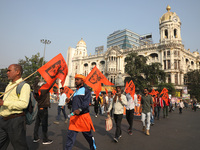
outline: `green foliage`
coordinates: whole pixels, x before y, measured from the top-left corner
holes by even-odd
[[[190,72],[189,71],[186,75],[185,73],[184,79],[185,77],[186,84],[188,87],[189,93],[191,96],[191,97],[195,96],[195,97],[199,102],[200,100],[200,87],[199,89],[200,83],[200,70],[194,70]]]
[[[161,68],[161,64],[159,63],[153,63],[149,65],[147,65],[147,57],[141,56],[143,55],[138,56],[138,54],[133,52],[130,52],[125,59],[126,64],[125,67],[125,71],[129,76],[125,78],[125,82],[129,82],[131,80],[133,81],[136,87],[136,89],[141,91],[145,87],[151,88],[158,85],[158,83],[166,81],[165,80],[165,73],[164,71],[159,68]]]
[[[23,73],[22,77],[25,78],[32,74],[34,72],[42,66],[43,57],[40,57],[40,55],[38,52],[36,55],[32,55],[31,59],[30,57],[29,59],[26,55],[25,58],[25,60],[21,59],[19,60],[18,64],[20,64],[21,65],[23,69]],[[35,74],[26,80],[26,82],[28,82],[31,86],[32,88],[33,86],[35,77],[37,76],[41,76],[40,75],[39,73],[35,73]]]
[[[0,69],[0,92],[4,92],[6,87],[9,82],[9,80],[7,78],[7,68],[3,69]]]

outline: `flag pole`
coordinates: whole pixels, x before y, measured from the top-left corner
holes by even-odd
[[[7,93],[17,86],[22,82],[26,80],[36,73],[37,71],[36,69],[36,71],[27,77],[25,78],[20,82],[10,89],[2,94],[0,97],[1,98],[2,97]]]

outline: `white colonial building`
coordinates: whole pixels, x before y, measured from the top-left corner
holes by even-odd
[[[182,43],[181,34],[181,20],[175,12],[170,12],[170,6],[167,6],[167,12],[159,19],[160,41],[159,43],[140,46],[132,48],[124,49],[119,48],[119,46],[115,46],[109,47],[105,53],[98,55],[93,55],[87,56],[87,50],[86,43],[81,39],[77,44],[76,48],[69,47],[67,54],[67,59],[66,61],[69,69],[67,78],[66,79],[65,85],[69,87],[74,87],[74,78],[75,74],[82,74],[87,76],[94,66],[96,65],[99,70],[113,83],[117,85],[121,80],[123,81],[127,75],[125,72],[125,59],[128,53],[135,52],[148,58],[148,64],[158,62],[162,64],[162,68],[167,74],[166,83],[173,83],[177,89],[182,89],[184,85],[184,75],[189,71],[196,69],[200,69],[200,56],[198,52],[191,52],[185,49]]]

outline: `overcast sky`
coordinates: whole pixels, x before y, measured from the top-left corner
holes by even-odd
[[[141,35],[143,34],[152,33],[154,43],[158,43],[160,38],[159,29],[159,18],[166,12],[166,8],[168,4],[171,6],[171,11],[176,13],[181,18],[181,31],[182,41],[186,49],[190,48],[193,51],[200,50],[200,42],[199,38],[200,34],[200,8],[199,10],[200,0],[120,0],[33,0],[0,0],[0,68],[5,68],[14,63],[18,63],[18,59],[25,59],[25,56],[30,57],[38,53],[39,52],[43,57],[44,45],[39,41],[42,39],[46,39],[51,40],[52,43],[46,47],[45,60],[48,61],[61,52],[65,59],[66,58],[68,47],[76,47],[78,41],[82,38],[86,42],[88,54],[94,54],[95,47],[103,45],[106,50],[107,36],[117,30],[128,29]]]

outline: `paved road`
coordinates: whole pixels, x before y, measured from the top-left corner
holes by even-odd
[[[107,132],[105,130],[105,122],[106,116],[98,116],[96,119],[94,116],[93,106],[91,106],[90,112],[96,131],[92,134],[94,135],[97,147],[98,150],[126,150],[130,149],[139,150],[183,150],[200,149],[200,110],[197,110],[197,112],[194,112],[190,109],[183,109],[183,114],[179,114],[177,109],[173,112],[169,114],[169,118],[167,119],[161,118],[161,120],[155,120],[155,125],[151,127],[150,136],[146,136],[141,130],[142,128],[142,124],[140,120],[135,118],[134,121],[134,126],[133,135],[131,136],[127,134],[128,123],[125,118],[122,121],[122,137],[118,143],[113,142],[113,138],[115,131],[115,125],[111,131]],[[57,114],[57,104],[52,104],[52,106],[49,110],[49,138],[53,140],[53,143],[50,145],[43,145],[41,141],[36,144],[32,142],[33,138],[33,132],[34,124],[27,127],[27,140],[30,150],[63,150],[66,139],[68,124],[64,124],[64,118],[62,117],[63,121],[58,125],[54,124],[55,118]],[[76,140],[73,150],[88,150],[89,148],[88,144],[81,133],[79,133]],[[14,150],[10,144],[8,150]],[[66,113],[69,113],[68,109]],[[161,116],[162,118],[162,111]],[[41,135],[41,129],[40,133]]]

